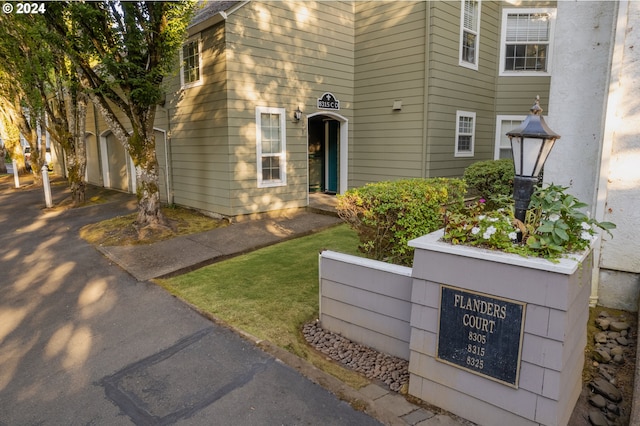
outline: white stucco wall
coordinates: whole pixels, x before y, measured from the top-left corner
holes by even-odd
[[[605,132],[605,143],[610,141],[611,148],[609,161],[606,200],[602,214],[605,220],[616,223],[617,227],[613,239],[603,239],[601,250],[600,265],[601,269],[599,298],[600,304],[632,310],[637,303],[640,286],[640,242],[638,236],[638,226],[640,222],[640,101],[639,97],[640,67],[640,1],[621,1],[619,5],[620,11],[618,18],[619,29],[616,34],[616,46],[612,66],[612,84],[610,96],[610,110],[607,117],[607,126]]]
[[[603,113],[608,89],[608,80],[610,56],[615,10],[615,2],[558,2],[552,75],[548,109],[545,113],[547,124],[562,137],[556,143],[545,165],[544,177],[545,181],[571,187],[569,191],[579,199],[595,207],[594,203],[596,183],[598,179],[604,123]]]
[[[613,232],[613,240],[605,234],[595,251],[598,268],[594,274],[594,289],[591,300],[602,305],[635,311],[637,307],[640,266],[640,240],[637,236],[637,226],[640,222],[640,101],[638,97],[640,72],[640,2],[632,1],[602,2],[559,2],[555,38],[554,64],[548,113],[550,127],[562,136],[552,152],[545,168],[545,181],[571,186],[570,192],[583,201],[591,204],[590,212],[599,219],[613,222],[618,226]]]

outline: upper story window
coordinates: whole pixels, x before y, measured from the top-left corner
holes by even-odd
[[[480,0],[462,0],[461,25],[460,52],[460,65],[477,70],[478,66],[479,39],[480,25]]]
[[[257,170],[258,187],[263,187],[282,186],[286,185],[286,131],[285,108],[256,107],[256,116]]]
[[[553,33],[555,18],[555,9],[504,9],[502,19],[501,46],[501,64],[500,75],[549,75],[550,67]]]
[[[494,159],[512,159],[512,154],[510,141],[506,134],[508,132],[520,126],[527,116],[520,115],[512,116],[502,115],[498,115],[496,121],[496,131],[495,144]]]
[[[188,87],[196,85],[201,82],[201,41],[198,36],[187,41],[183,46],[181,52],[181,82],[183,87]]]
[[[472,157],[474,154],[474,147],[476,112],[457,111],[456,118],[456,136],[455,157]]]

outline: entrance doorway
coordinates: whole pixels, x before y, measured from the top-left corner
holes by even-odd
[[[309,118],[308,154],[309,168],[309,193],[322,192],[334,194],[338,192],[338,176],[340,152],[340,129],[341,123],[337,120],[331,117],[322,115],[319,115]]]

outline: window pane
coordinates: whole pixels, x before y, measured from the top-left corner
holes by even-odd
[[[273,156],[267,156],[262,158],[262,177],[263,181],[276,180],[280,180],[280,158]]]
[[[463,56],[462,54],[463,60],[471,63],[475,63],[475,51],[476,35],[468,32],[464,32],[463,37]]]
[[[461,135],[458,139],[458,151],[470,151],[471,149],[471,136]]]
[[[506,40],[509,42],[530,42],[549,41],[549,16],[546,14],[536,14],[526,13],[524,14],[509,14],[507,17],[507,29]]]
[[[460,117],[459,126],[459,133],[464,134],[468,134],[472,133],[473,122],[473,118],[469,117]]]
[[[478,2],[473,0],[465,0],[464,9],[464,28],[477,32],[477,26]]]
[[[263,154],[268,154],[279,153],[281,149],[280,146],[280,118],[278,114],[263,113],[261,116],[261,132],[262,150]]]
[[[507,45],[505,60],[505,70],[520,70],[546,71],[546,56],[547,46],[545,45],[533,44],[531,45]]]
[[[199,57],[199,50],[198,41],[193,41],[183,46],[183,67],[184,83],[191,83],[200,80]]]

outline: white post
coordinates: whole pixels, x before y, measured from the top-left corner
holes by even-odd
[[[45,196],[45,201],[47,209],[52,207],[52,199],[50,182],[48,172],[48,168],[46,164],[42,167],[41,172],[42,170],[43,185]]]
[[[19,188],[20,186],[18,171],[17,162],[14,158],[12,161],[12,166],[14,177],[15,188]]]

